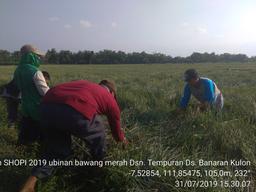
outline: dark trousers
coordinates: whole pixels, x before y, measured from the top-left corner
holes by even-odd
[[[90,120],[86,119],[83,115],[75,110],[71,107],[67,105],[59,104],[42,104],[41,107],[41,119],[40,123],[43,134],[44,142],[42,159],[45,159],[49,161],[56,159],[62,160],[70,156],[71,152],[71,134],[85,141],[90,150],[91,155],[94,160],[102,160],[105,155],[106,146],[105,139],[105,128],[100,116],[96,115]],[[32,171],[32,175],[33,175],[39,178],[43,178],[49,176],[53,172],[53,167],[47,166],[42,166],[40,167],[35,167]]]
[[[19,100],[18,99],[10,98],[6,98],[7,109],[7,113],[8,123],[15,123],[17,121],[18,113]]]
[[[28,117],[22,116],[20,121],[19,124],[18,144],[21,145],[27,145],[37,141],[40,142],[41,142],[42,138],[42,134],[40,129],[40,125],[39,121],[33,120],[32,118]]]

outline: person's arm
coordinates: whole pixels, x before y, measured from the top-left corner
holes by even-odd
[[[187,106],[190,100],[191,95],[191,91],[188,84],[186,84],[184,88],[184,92],[180,102],[180,108],[185,109]]]
[[[38,91],[41,96],[44,96],[49,89],[49,88],[44,77],[42,72],[41,71],[37,71],[34,76],[33,78],[34,82],[35,85]]]
[[[21,93],[14,79],[13,79],[4,87],[6,87],[6,91],[9,95],[11,98],[16,99],[20,99],[20,95]]]
[[[118,142],[119,141],[125,141],[125,138],[123,130],[121,129],[120,114],[120,110],[116,102],[115,101],[111,101],[113,102],[109,105],[109,108],[107,114],[106,114],[108,119],[109,125],[110,125],[113,138]]]
[[[0,96],[2,97],[9,98],[13,98],[14,96],[9,92],[13,92],[10,90],[12,90],[13,80],[9,82],[10,83],[5,84],[0,87]]]

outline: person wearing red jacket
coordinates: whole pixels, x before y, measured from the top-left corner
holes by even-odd
[[[94,160],[103,160],[106,152],[105,131],[105,127],[100,115],[106,115],[111,129],[113,138],[118,142],[122,142],[127,145],[127,141],[121,128],[120,119],[120,110],[116,98],[116,88],[114,82],[107,80],[103,80],[98,84],[84,80],[78,80],[57,85],[49,90],[44,97],[40,108],[41,112],[40,124],[43,132],[45,141],[44,146],[45,149],[41,158],[49,161],[55,159],[64,160],[72,154],[71,149],[71,135],[73,135],[84,140],[89,148],[91,155]],[[53,167],[47,165],[32,168],[32,174],[28,179],[21,191],[33,191],[37,180],[43,178],[50,176],[54,170]]]

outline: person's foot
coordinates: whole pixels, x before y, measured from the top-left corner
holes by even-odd
[[[27,180],[23,187],[20,191],[21,192],[35,192],[35,187],[37,180],[38,179],[34,176],[30,176]]]

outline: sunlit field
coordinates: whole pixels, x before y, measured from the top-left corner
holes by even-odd
[[[169,192],[178,191],[182,192],[193,191],[197,192],[212,191],[224,192],[233,191],[239,192],[256,190],[256,175],[255,171],[256,163],[256,65],[244,63],[221,63],[219,64],[175,64],[119,65],[45,65],[40,68],[49,72],[51,76],[52,85],[72,80],[85,79],[97,82],[103,79],[111,79],[116,82],[118,90],[118,99],[122,114],[122,122],[123,128],[130,143],[126,149],[113,141],[108,127],[108,149],[107,160],[117,160],[130,159],[146,161],[150,159],[157,160],[184,160],[188,159],[196,161],[200,159],[209,160],[221,160],[240,159],[250,161],[252,165],[240,169],[250,169],[247,179],[252,183],[250,188],[238,188],[212,187],[205,188],[201,187],[175,187],[175,180],[193,180],[242,181],[246,179],[242,176],[238,177],[220,174],[216,177],[207,176],[197,177],[193,175],[178,178],[173,176],[135,177],[128,174],[135,169],[156,169],[162,172],[167,169],[217,170],[221,167],[201,167],[197,165],[193,167],[130,167],[126,166],[118,167],[105,167],[98,169],[96,173],[93,169],[70,167],[57,169],[55,175],[46,180],[40,181],[35,189],[40,192],[50,192],[54,191],[71,192],[89,191],[100,192],[107,191],[118,192],[123,191],[138,192],[142,191],[155,192]],[[182,114],[175,113],[183,89],[184,83],[182,79],[183,72],[189,68],[196,68],[202,76],[213,79],[222,91],[225,99],[225,104],[222,113],[217,114],[212,111],[201,113],[196,112],[196,102],[193,98],[186,113]],[[16,147],[17,129],[7,129],[6,110],[3,99],[0,99],[0,158],[36,158],[39,152],[39,148],[37,144],[27,147]],[[7,192],[17,191],[30,173],[31,167],[2,167],[0,169],[0,191]],[[8,82],[16,66],[1,66],[0,85]],[[86,149],[81,141],[74,139],[74,148],[76,157],[81,159],[88,158]],[[227,166],[220,169],[235,173],[234,168]]]

